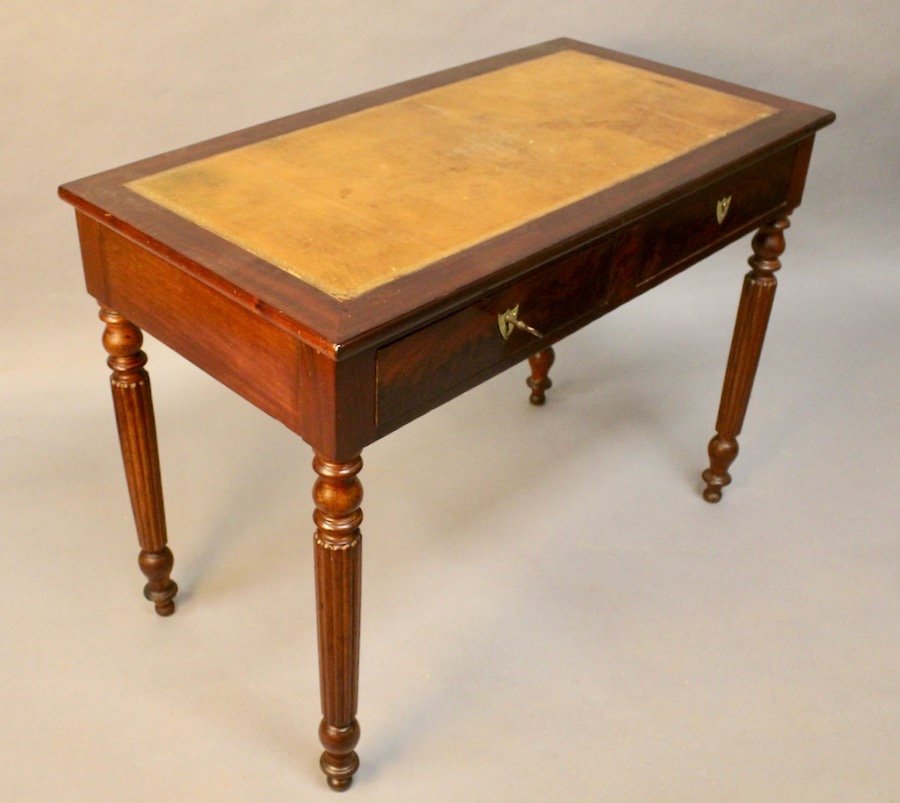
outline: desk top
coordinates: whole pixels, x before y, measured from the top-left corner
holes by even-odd
[[[608,187],[776,112],[771,106],[572,49],[565,49],[199,160],[130,182],[127,187],[337,298],[351,298]]]
[[[830,112],[570,40],[557,40],[390,87],[165,154],[62,186],[59,193],[85,214],[118,231],[320,348],[339,348],[507,278],[543,256],[620,225],[647,206],[802,137],[831,121]]]

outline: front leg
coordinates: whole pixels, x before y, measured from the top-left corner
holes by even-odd
[[[123,461],[140,546],[139,567],[148,580],[144,590],[145,597],[154,603],[156,612],[161,616],[171,615],[175,609],[173,600],[178,587],[170,577],[174,557],[168,547],[156,435],[149,376],[144,368],[147,358],[141,348],[143,338],[140,329],[115,311],[102,307],[99,316],[106,325],[103,335],[103,345],[109,355],[107,363],[112,370],[110,379]]]
[[[752,269],[745,277],[726,372],[716,427],[717,433],[707,446],[711,466],[702,473],[706,486],[703,495],[708,502],[715,503],[721,499],[723,487],[732,482],[728,469],[738,454],[737,437],[741,431],[757,369],[777,285],[775,273],[781,266],[779,259],[785,248],[784,231],[790,224],[787,217],[780,217],[760,228],[752,242],[754,254],[748,261]]]
[[[356,717],[358,693],[360,620],[361,558],[362,539],[360,534],[362,487],[357,475],[362,467],[362,459],[358,456],[346,462],[333,461],[317,453],[312,464],[318,476],[314,489],[316,531],[314,538],[320,683],[323,718],[318,732],[324,749],[320,763],[331,789],[342,791],[348,788],[359,765],[358,757],[354,750],[359,740],[360,730]]]

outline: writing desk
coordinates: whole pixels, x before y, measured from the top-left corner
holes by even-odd
[[[124,464],[141,548],[139,563],[148,580],[144,593],[161,616],[174,613],[173,553],[168,549],[150,387],[141,345],[143,328],[302,437],[314,450],[314,543],[322,710],[322,768],[333,789],[346,789],[356,769],[361,557],[361,452],[365,446],[521,360],[530,359],[531,402],[544,402],[553,343],[756,228],[751,268],[744,281],[706,480],[705,499],[715,503],[728,483],[776,286],[789,213],[800,203],[816,130],[834,120],[830,112],[574,41],[557,40],[438,73],[213,139],[64,185],[59,194],[75,206],[87,288],[99,303]]]

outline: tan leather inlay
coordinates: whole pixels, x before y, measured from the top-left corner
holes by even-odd
[[[164,171],[129,183],[129,188],[337,298],[351,298],[475,244],[650,169],[775,112],[769,106],[568,49]]]

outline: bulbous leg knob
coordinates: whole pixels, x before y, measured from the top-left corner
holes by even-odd
[[[173,600],[178,590],[177,584],[169,577],[173,566],[173,556],[171,551],[167,546],[156,552],[141,551],[139,557],[139,567],[149,581],[144,588],[144,595],[146,599],[154,603],[156,612],[159,616],[171,616],[175,611],[175,605]]]
[[[737,439],[726,439],[717,434],[711,440],[708,447],[708,451],[710,459],[710,467],[702,473],[702,478],[705,482],[707,487],[703,490],[703,497],[707,502],[716,503],[721,500],[723,487],[731,483],[732,479],[727,469],[736,457],[739,449]]]
[[[320,761],[320,767],[326,776],[329,787],[336,791],[345,791],[351,786],[353,777],[359,766],[359,759],[354,749],[359,742],[360,734],[360,728],[355,718],[347,727],[337,727],[328,725],[323,718],[319,731],[320,741],[326,749],[322,754]]]

